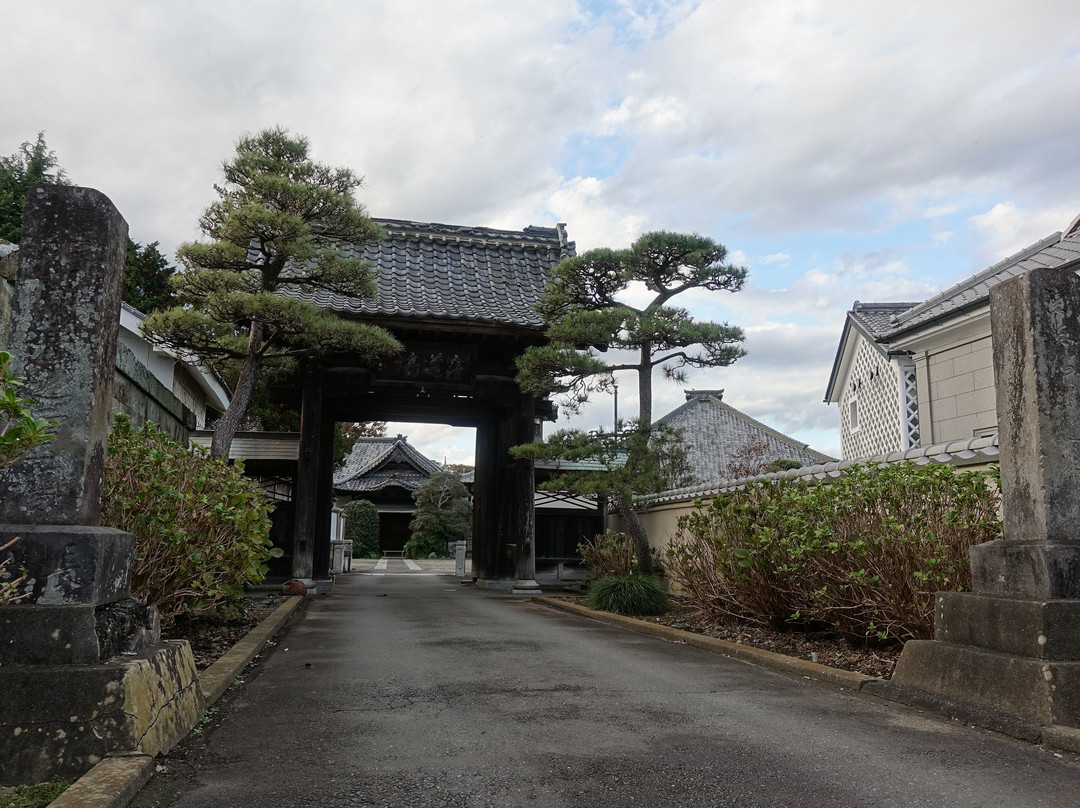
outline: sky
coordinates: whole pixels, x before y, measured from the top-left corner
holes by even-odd
[[[728,246],[730,259],[749,268],[749,281],[739,294],[697,294],[681,302],[697,316],[743,327],[748,355],[727,368],[690,372],[688,389],[725,389],[724,401],[827,454],[839,456],[838,413],[822,401],[843,323],[852,302],[920,301],[1070,223],[1080,205],[1080,5],[1073,0],[1000,0],[886,3],[875,0],[543,0],[213,0],[39,0],[8,5],[0,61],[0,154],[11,154],[41,130],[72,180],[110,195],[140,243],[157,241],[169,256],[181,242],[199,238],[197,223],[239,135],[279,124],[308,137],[316,160],[350,167],[367,178],[358,198],[374,216],[510,229],[564,222],[578,249],[626,246],[649,229],[702,233]],[[390,424],[435,461],[472,463],[473,433],[441,426]],[[605,394],[560,427],[611,424],[613,401]],[[684,402],[683,389],[658,379],[654,405],[657,416]],[[635,412],[634,382],[620,379],[619,415]]]

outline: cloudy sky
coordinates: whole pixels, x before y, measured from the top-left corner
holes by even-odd
[[[721,241],[750,271],[749,284],[738,296],[698,296],[690,306],[697,315],[744,326],[749,355],[730,368],[692,373],[690,388],[726,388],[725,401],[827,453],[838,454],[837,412],[821,402],[844,316],[853,301],[918,301],[1069,223],[1080,204],[1080,5],[1073,0],[1000,0],[884,3],[877,0],[543,0],[252,0],[244,1],[38,0],[6,7],[0,62],[0,154],[10,154],[41,130],[74,182],[98,188],[113,198],[138,242],[159,241],[166,252],[199,235],[195,225],[238,135],[278,123],[309,136],[316,159],[351,167],[367,177],[360,197],[373,215],[512,229],[565,222],[579,249],[624,246],[651,228],[699,232]],[[433,459],[471,462],[471,436],[437,426],[390,427],[405,432]],[[582,415],[579,426],[610,422],[612,401],[605,397]],[[657,414],[682,403],[680,388],[660,386]],[[620,413],[634,408],[628,379],[620,394]]]

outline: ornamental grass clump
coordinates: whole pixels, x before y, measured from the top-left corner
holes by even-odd
[[[592,582],[588,591],[588,601],[591,608],[598,610],[633,616],[659,615],[668,610],[668,595],[663,585],[654,576],[632,575],[614,575],[596,579]]]
[[[844,637],[860,643],[932,638],[935,592],[970,589],[969,547],[1000,537],[999,492],[991,473],[958,472],[948,466],[907,464],[854,466],[829,484],[799,481],[755,484],[718,496],[709,508],[680,518],[678,533],[666,550],[667,572],[693,607],[712,618],[733,618],[778,627],[829,625]]]
[[[204,450],[184,448],[150,423],[136,431],[126,416],[118,415],[109,438],[103,502],[102,524],[135,534],[135,558],[131,588],[146,603],[157,606],[165,623],[182,614],[206,611],[234,601],[242,595],[244,586],[260,582],[267,573],[266,560],[282,555],[269,539],[272,505],[255,483],[243,477],[243,464],[210,459]]]

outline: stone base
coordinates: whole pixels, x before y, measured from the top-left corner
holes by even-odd
[[[95,665],[121,653],[136,653],[160,644],[160,622],[156,608],[146,606],[134,598],[128,598],[101,607],[86,604],[53,606],[16,603],[0,609],[0,665]]]
[[[22,525],[0,524],[0,547],[14,538],[19,538],[7,552],[8,559],[7,574],[18,574],[21,569],[26,569],[26,579],[17,590],[20,605],[105,605],[128,597],[134,542],[133,535],[112,528],[58,525]]]
[[[201,717],[204,705],[194,661],[187,641],[170,641],[135,656],[117,658],[101,665],[5,666],[0,669],[0,689],[5,705],[0,717],[0,786],[32,783],[54,778],[77,778],[110,753],[138,751],[152,756],[168,750],[187,734]]]
[[[891,680],[893,684],[916,689],[1047,726],[1053,724],[1080,727],[1080,631],[1080,600],[1031,600],[976,593],[938,593],[934,641],[908,641]]]
[[[534,580],[514,580],[511,592],[512,594],[525,595],[539,595],[543,594],[539,584]]]
[[[1080,600],[1031,600],[975,593],[950,592],[937,594],[935,621],[935,639],[943,642],[972,646],[1019,656],[1052,661],[1080,661]]]
[[[983,594],[1046,600],[1065,599],[1080,599],[1080,542],[997,540],[971,547],[970,551],[973,591]]]
[[[476,579],[475,584],[477,588],[498,591],[512,591],[514,587],[514,582],[510,580],[500,579],[491,579],[482,578]]]
[[[921,690],[988,710],[1014,716],[1046,726],[1054,724],[1076,727],[1080,726],[1080,662],[1054,662],[937,641],[910,641],[906,644],[891,680],[894,684]]]

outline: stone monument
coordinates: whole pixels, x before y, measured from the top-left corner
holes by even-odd
[[[1080,279],[1069,268],[1037,269],[994,287],[990,295],[994,366],[997,384],[1002,502],[1004,522],[1003,539],[971,548],[973,592],[937,594],[934,641],[908,641],[891,682],[1046,726],[1080,727]]]
[[[27,378],[24,394],[34,399],[33,414],[57,422],[56,437],[0,473],[0,547],[19,537],[9,550],[8,573],[26,570],[19,601],[0,607],[0,785],[35,782],[56,777],[76,778],[109,753],[138,751],[156,755],[181,739],[201,715],[202,697],[188,644],[161,641],[158,614],[129,595],[134,538],[128,533],[100,526],[101,499],[128,225],[105,195],[88,188],[45,186],[28,193],[11,316],[9,349],[16,374]]]

